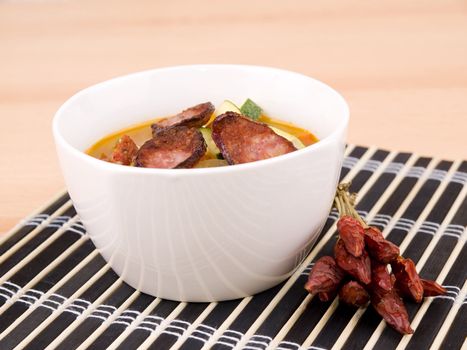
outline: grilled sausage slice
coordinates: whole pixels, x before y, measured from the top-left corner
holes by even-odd
[[[246,163],[269,158],[285,154],[296,150],[295,146],[289,141],[283,137],[278,135],[270,128],[266,124],[253,121],[235,112],[226,112],[215,119],[212,125],[212,138],[229,164],[237,164]]]
[[[151,125],[153,132],[153,137],[158,132],[163,129],[175,126],[179,126],[181,125],[185,126],[198,128],[202,126],[208,122],[211,116],[215,109],[214,105],[210,102],[206,102],[189,108],[174,116],[163,119]]]
[[[110,162],[123,165],[131,165],[138,150],[138,148],[134,141],[127,135],[122,135],[118,140],[113,150],[110,160]]]
[[[160,130],[153,139],[150,139],[141,146],[136,156],[136,166],[150,168],[191,168],[202,158],[206,151],[207,147],[201,132],[197,129],[184,126],[176,126],[169,128]]]

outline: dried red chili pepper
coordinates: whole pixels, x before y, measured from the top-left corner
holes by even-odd
[[[389,293],[379,289],[374,289],[371,294],[371,303],[375,309],[385,320],[389,325],[401,334],[409,334],[413,333],[405,306],[402,300],[393,289]]]
[[[361,257],[365,245],[364,236],[364,229],[360,222],[356,219],[350,216],[346,215],[340,218],[337,223],[337,227],[340,237],[344,243],[347,251],[351,254],[356,257]]]
[[[339,299],[346,304],[353,306],[360,307],[365,305],[369,302],[370,297],[368,293],[358,282],[354,281],[350,281],[341,287],[339,294]]]
[[[379,262],[372,261],[371,267],[372,269],[372,277],[371,286],[374,288],[379,288],[385,291],[392,291],[394,283],[391,279],[391,276],[388,271],[387,265],[378,263]]]
[[[369,284],[371,281],[371,264],[370,259],[366,250],[362,250],[362,255],[359,257],[355,257],[347,252],[343,241],[340,238],[336,243],[334,249],[334,253],[336,261],[338,266],[345,271],[364,284]]]
[[[322,260],[323,266],[317,263],[316,276],[311,271],[306,288],[311,293],[317,293],[320,301],[329,301],[334,298],[337,289],[329,286],[338,286],[343,277],[339,274],[338,282],[328,283],[334,279],[331,266],[339,267],[343,276],[346,272],[359,281],[349,281],[339,289],[339,297],[342,302],[356,306],[362,306],[370,300],[375,309],[385,320],[392,327],[402,334],[408,334],[413,333],[406,308],[400,295],[406,295],[418,302],[423,298],[423,293],[427,296],[433,296],[446,293],[445,289],[434,281],[420,279],[416,271],[415,265],[412,260],[401,257],[399,248],[391,242],[386,240],[380,230],[375,227],[368,227],[355,209],[355,195],[348,192],[351,183],[338,185],[335,198],[335,205],[341,216],[337,224],[340,237],[334,248],[335,262],[330,256]],[[393,273],[389,274],[387,266],[389,262],[392,267]],[[327,291],[323,286],[328,286]]]
[[[396,279],[395,275],[392,273],[391,272],[390,277],[392,288],[394,288],[395,287]]]
[[[447,293],[447,290],[436,282],[437,281],[421,279],[422,287],[423,285],[424,295],[425,297],[443,295]]]
[[[416,302],[421,302],[423,298],[424,289],[420,278],[416,270],[414,262],[410,259],[400,256],[391,264],[393,272],[396,278],[395,286],[401,294],[405,296],[410,297]]]
[[[398,257],[400,252],[399,247],[393,243],[385,239],[379,229],[375,227],[367,227],[364,232],[364,238],[367,249],[371,257],[379,262],[387,264],[393,261]]]
[[[324,256],[317,260],[309,274],[307,283],[305,284],[305,288],[308,292],[313,294],[320,293],[332,292],[336,291],[340,283],[344,276],[344,272],[337,265],[335,259],[329,256]]]
[[[336,291],[332,291],[334,292],[322,292],[318,293],[318,298],[319,296],[320,301],[325,302],[327,302],[335,298],[336,294]]]

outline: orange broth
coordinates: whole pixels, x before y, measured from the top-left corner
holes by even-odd
[[[151,124],[165,118],[156,118],[130,126],[105,136],[89,148],[86,153],[96,158],[105,160],[110,158],[114,147],[120,137],[124,135],[130,136],[139,148],[143,143],[152,138],[152,133]],[[271,118],[261,114],[259,121],[286,132],[296,137],[306,146],[308,146],[318,141],[317,137],[310,132],[293,124],[276,119]]]

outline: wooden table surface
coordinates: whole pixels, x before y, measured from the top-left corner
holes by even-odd
[[[234,1],[117,1],[3,0],[0,4],[0,153],[1,164],[0,199],[0,233],[5,231],[64,187],[56,157],[51,132],[51,118],[62,102],[78,90],[111,77],[151,68],[192,63],[236,63],[274,66],[305,73],[326,82],[341,92],[349,103],[351,111],[349,142],[409,151],[450,159],[467,157],[466,137],[467,123],[467,1],[444,0],[408,1],[404,0],[366,1],[315,0],[289,1],[240,0]]]

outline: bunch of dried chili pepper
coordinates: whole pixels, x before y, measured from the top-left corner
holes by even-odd
[[[401,256],[398,246],[385,239],[381,231],[376,227],[368,226],[355,209],[356,194],[349,194],[350,182],[338,186],[335,198],[335,206],[339,212],[340,217],[337,223],[338,238],[334,250],[334,257],[324,256],[317,260],[310,272],[305,288],[310,294],[317,294],[321,301],[328,301],[338,295],[340,301],[346,304],[358,307],[364,307],[370,302],[374,308],[385,320],[389,325],[402,334],[408,334],[413,333],[405,306],[402,298],[408,298],[416,302],[421,302],[424,297],[446,294],[446,290],[436,282],[420,278],[412,260]],[[391,266],[391,273],[387,267]]]

